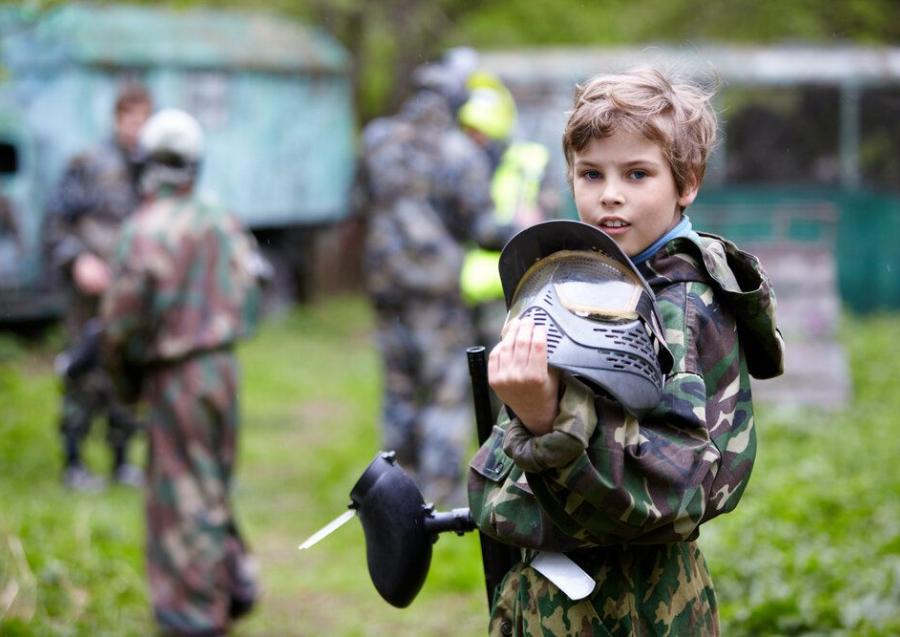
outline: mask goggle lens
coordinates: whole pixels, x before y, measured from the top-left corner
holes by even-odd
[[[601,252],[569,251],[560,251],[538,261],[524,274],[515,293],[509,312],[509,317],[518,317],[537,300],[539,295],[552,285],[561,304],[569,311],[581,317],[603,320],[633,320],[638,318],[637,305],[644,290],[640,282],[630,270]]]

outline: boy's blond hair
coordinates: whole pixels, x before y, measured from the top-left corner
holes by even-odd
[[[717,122],[715,113],[710,103],[712,94],[691,83],[671,81],[657,69],[641,68],[622,73],[596,76],[583,85],[576,86],[575,102],[563,134],[563,149],[566,159],[568,176],[571,183],[574,154],[584,149],[592,139],[608,137],[619,130],[637,132],[659,145],[671,168],[677,190],[681,195],[695,180],[698,188],[705,173],[707,160],[716,140]]]

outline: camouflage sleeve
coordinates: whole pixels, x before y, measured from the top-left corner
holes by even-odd
[[[500,224],[495,218],[493,201],[491,195],[491,172],[488,160],[483,151],[471,144],[467,149],[463,160],[458,163],[459,174],[455,178],[457,185],[456,191],[457,199],[456,203],[457,215],[450,223],[459,226],[457,233],[465,239],[473,241],[483,249],[500,250],[515,233],[516,228],[510,224]]]
[[[71,226],[62,215],[51,211],[45,218],[44,234],[43,238],[50,261],[53,267],[64,272],[68,272],[77,256],[86,250],[86,246],[74,232]]]
[[[77,256],[88,249],[79,236],[74,221],[93,207],[95,203],[92,199],[91,172],[89,159],[85,156],[80,156],[70,160],[56,188],[50,196],[47,208],[47,218],[46,239],[52,262],[56,268],[67,269]]]
[[[463,253],[461,246],[449,235],[437,214],[427,203],[401,199],[389,209],[378,214],[370,221],[365,262],[368,290],[383,302],[402,301],[405,295],[442,296],[459,292],[459,272],[462,265]]]
[[[666,336],[677,362],[667,381],[660,405],[641,422],[625,414],[618,404],[600,397],[594,403],[597,419],[596,431],[581,453],[564,467],[545,457],[540,462],[551,468],[542,470],[522,454],[513,459],[527,470],[527,480],[542,507],[565,534],[584,542],[599,544],[630,543],[661,543],[693,539],[701,522],[734,508],[747,483],[755,455],[755,441],[748,378],[733,319],[717,305],[707,284],[691,283],[671,286],[657,296],[666,326]],[[584,400],[567,403],[564,397],[555,426],[584,412]]]
[[[54,193],[50,203],[50,211],[70,221],[85,213],[97,207],[97,190],[94,186],[94,169],[89,155],[81,155],[72,159],[67,166]]]
[[[560,406],[560,414],[555,420],[551,431],[541,436],[534,436],[517,418],[511,421],[506,431],[503,444],[504,452],[516,461],[517,466],[528,472],[538,472],[553,468],[560,468],[569,464],[582,454],[588,446],[597,426],[597,416],[593,406],[593,392],[581,382],[570,376],[564,379],[564,390]]]
[[[526,548],[559,551],[566,551],[591,545],[577,540],[563,532],[539,502],[531,488],[528,476],[522,468],[516,464],[505,449],[516,437],[509,432],[516,424],[515,420],[511,421],[505,411],[501,410],[500,416],[489,439],[480,448],[470,464],[468,479],[468,496],[470,511],[477,526],[484,533],[506,544]],[[583,446],[576,453],[583,456]],[[570,443],[561,443],[571,450]]]
[[[255,236],[244,228],[239,219],[233,215],[229,215],[230,231],[234,246],[235,264],[231,277],[236,285],[242,287],[241,320],[240,337],[251,337],[258,328],[262,314],[263,296],[263,288],[270,283],[274,275],[273,266],[262,254]]]
[[[149,261],[146,238],[140,237],[131,223],[126,222],[120,246],[112,267],[112,281],[102,300],[100,316],[104,326],[102,359],[121,393],[126,387],[118,381],[128,377],[127,371],[141,356],[137,349],[142,341],[140,336],[147,331],[150,308],[148,303],[149,277],[143,265]]]

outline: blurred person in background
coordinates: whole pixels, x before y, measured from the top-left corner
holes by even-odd
[[[100,298],[110,282],[110,264],[122,224],[138,206],[137,175],[139,159],[137,155],[138,134],[153,109],[151,96],[141,84],[130,82],[122,87],[115,102],[113,135],[106,141],[74,157],[69,163],[51,200],[49,211],[49,237],[52,260],[61,273],[67,300],[66,328],[69,346],[77,345],[89,321],[97,316]],[[142,484],[142,471],[127,461],[128,444],[139,427],[136,414],[115,398],[109,376],[98,366],[75,377],[63,375],[63,393],[60,426],[64,455],[63,483],[70,488],[83,491],[98,491],[104,487],[105,481],[87,469],[82,459],[82,446],[95,416],[103,412],[108,422],[106,440],[113,454],[112,477],[118,483],[136,487]]]
[[[467,98],[466,81],[475,66],[467,51],[452,51],[439,62],[419,66],[412,75],[413,93],[395,116],[372,121],[363,132],[362,169],[367,192],[369,222],[364,258],[366,286],[377,315],[377,341],[383,364],[382,426],[384,448],[396,451],[399,462],[416,478],[426,500],[445,506],[461,506],[466,502],[461,470],[464,452],[473,438],[466,350],[473,342],[472,324],[459,287],[465,245],[471,243],[498,250],[516,230],[512,224],[498,224],[494,216],[490,190],[491,169],[484,152],[459,129],[455,113]]]
[[[125,225],[101,313],[104,325],[104,360],[116,380],[138,379],[137,383],[119,388],[125,397],[140,397],[147,407],[148,460],[146,498],[146,549],[147,569],[155,618],[163,635],[224,635],[232,621],[251,610],[258,594],[244,541],[239,533],[230,497],[238,440],[238,366],[234,344],[252,330],[258,309],[260,262],[255,243],[234,216],[213,200],[195,195],[194,186],[203,150],[203,133],[195,118],[182,111],[167,108],[150,118],[140,134],[140,145],[145,158],[140,180],[144,203]]]
[[[22,257],[23,241],[19,226],[14,213],[11,201],[4,195],[0,195],[0,279],[5,273],[14,271],[14,266]]]
[[[495,219],[498,224],[513,224],[519,227],[526,227],[555,216],[559,206],[559,194],[548,177],[549,152],[541,143],[512,139],[517,117],[517,109],[513,96],[499,78],[485,71],[476,71],[466,80],[470,96],[458,111],[458,120],[464,131],[487,155],[492,174],[490,187]],[[470,244],[466,252],[461,274],[461,288],[464,299],[471,309],[477,344],[484,345],[490,350],[498,341],[506,316],[506,308],[498,268],[500,254],[498,250],[488,250]]]

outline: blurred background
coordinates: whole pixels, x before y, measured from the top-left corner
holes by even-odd
[[[209,138],[200,187],[216,192],[252,229],[276,270],[260,337],[242,346],[244,423],[236,502],[252,545],[260,557],[265,591],[261,608],[235,631],[239,635],[484,635],[487,616],[475,537],[441,537],[424,592],[403,612],[382,603],[368,580],[361,530],[350,524],[310,552],[299,555],[295,545],[342,510],[355,479],[378,449],[379,367],[371,342],[371,313],[360,290],[361,239],[365,222],[350,209],[360,129],[373,118],[392,113],[408,93],[413,68],[457,45],[475,48],[482,67],[501,77],[516,98],[519,114],[514,137],[540,141],[550,150],[550,171],[564,196],[561,215],[573,217],[559,141],[575,84],[601,72],[654,63],[716,86],[722,134],[691,216],[695,227],[727,236],[761,257],[775,283],[788,358],[785,377],[753,388],[761,402],[759,462],[741,508],[703,528],[701,537],[720,596],[723,632],[728,635],[900,635],[900,397],[900,248],[900,11],[895,0],[814,1],[568,0],[383,0],[272,0],[264,9],[252,1],[111,3],[23,2],[0,4],[0,526],[0,635],[144,635],[152,630],[143,577],[141,496],[116,489],[98,497],[68,495],[59,485],[56,434],[58,383],[51,370],[65,308],[46,259],[44,209],[69,157],[106,134],[116,89],[126,78],[144,81],[161,107],[181,107],[197,115]]]

